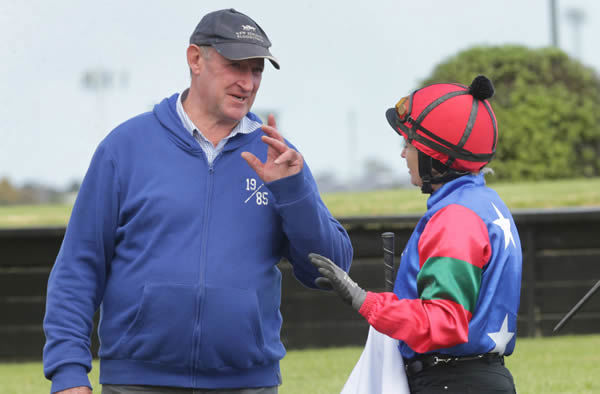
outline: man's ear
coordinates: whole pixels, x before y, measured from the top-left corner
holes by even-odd
[[[203,66],[204,60],[203,54],[201,50],[198,46],[194,44],[190,44],[186,51],[187,57],[188,65],[190,69],[190,73],[193,75],[199,74]]]

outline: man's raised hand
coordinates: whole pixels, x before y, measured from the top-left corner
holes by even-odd
[[[263,163],[253,154],[249,152],[242,152],[242,156],[255,171],[262,180],[266,183],[297,174],[302,170],[304,163],[302,155],[293,149],[287,146],[284,139],[277,130],[274,116],[271,113],[268,117],[268,125],[263,125],[262,130],[268,135],[262,136],[262,141],[268,145],[267,156],[265,163]]]

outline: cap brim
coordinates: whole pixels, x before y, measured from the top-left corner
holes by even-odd
[[[397,117],[396,113],[396,109],[392,107],[387,110],[386,111],[385,115],[387,120],[389,124],[396,133],[402,136],[404,136],[403,134],[398,128],[396,124]]]
[[[218,43],[212,45],[219,54],[228,59],[233,60],[244,60],[258,58],[264,58],[269,60],[276,69],[280,69],[279,62],[270,52],[267,48],[257,45],[249,43],[231,42],[226,43]]]

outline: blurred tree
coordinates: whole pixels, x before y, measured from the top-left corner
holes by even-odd
[[[484,74],[493,81],[496,91],[491,101],[497,118],[499,131],[499,143],[495,158],[490,164],[496,175],[488,179],[525,180],[550,179],[600,175],[600,81],[595,71],[573,59],[557,48],[533,49],[521,46],[506,45],[475,47],[461,52],[436,67],[431,76],[424,81],[423,85],[440,82],[458,82],[469,85],[476,75]]]
[[[315,180],[321,193],[325,193],[339,191],[344,189],[344,186],[340,184],[335,174],[335,172],[331,171],[324,171],[326,172],[321,172],[315,175]]]
[[[78,180],[73,180],[67,187],[65,190],[66,193],[77,193],[79,190],[81,186],[81,182]]]
[[[353,189],[362,190],[387,189],[400,186],[402,185],[402,181],[396,174],[389,165],[377,158],[371,157],[364,160],[362,176],[357,180],[353,186]]]
[[[2,177],[0,180],[0,205],[16,204],[19,200],[20,195],[19,190],[15,188],[7,177]]]

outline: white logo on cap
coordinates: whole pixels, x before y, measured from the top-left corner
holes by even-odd
[[[252,26],[246,25],[242,25],[242,30],[235,33],[237,39],[246,40],[259,41],[257,42],[263,43],[264,41],[263,37],[258,33],[255,33],[256,28]]]

